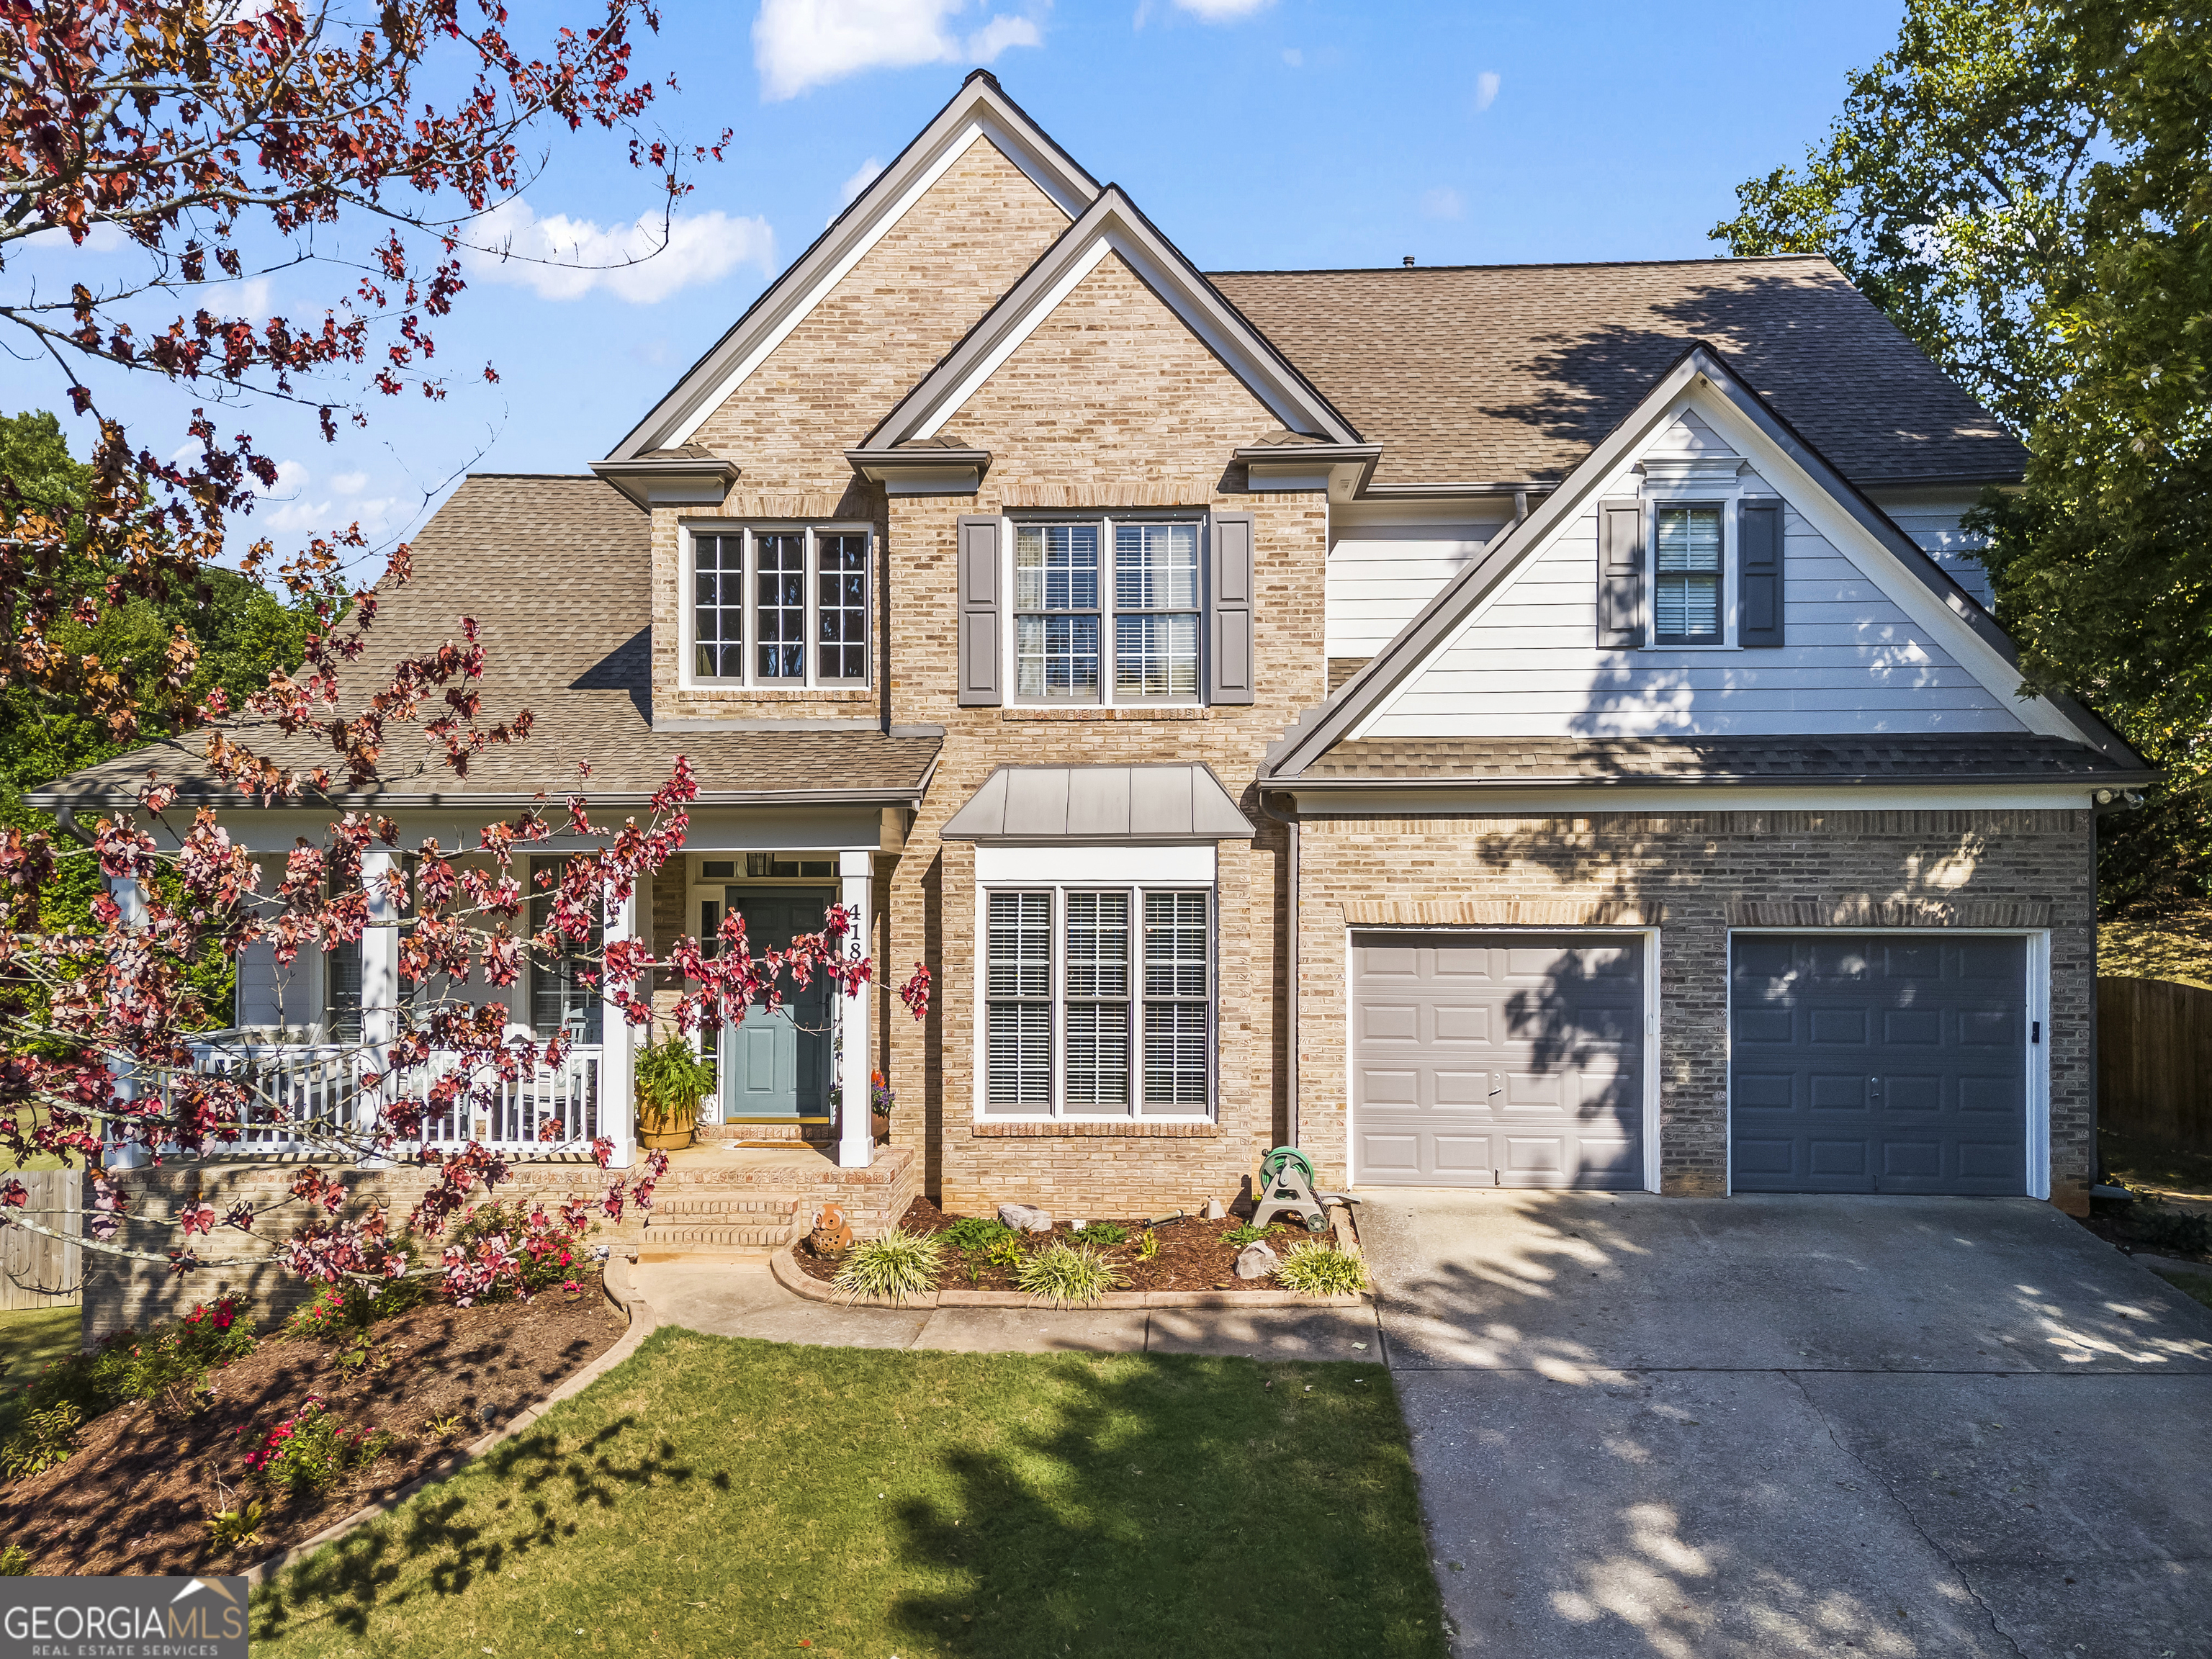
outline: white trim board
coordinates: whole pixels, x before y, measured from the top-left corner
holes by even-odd
[[[1028,882],[1069,884],[1125,882],[1158,884],[1212,884],[1216,879],[1216,847],[1208,844],[1019,845],[983,844],[975,851],[977,884],[1010,884]]]

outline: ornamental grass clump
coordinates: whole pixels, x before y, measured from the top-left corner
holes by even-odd
[[[1346,1294],[1366,1289],[1369,1280],[1361,1255],[1326,1242],[1314,1241],[1291,1245],[1276,1268],[1274,1277],[1282,1288],[1309,1294]]]
[[[895,1229],[882,1238],[854,1244],[832,1283],[850,1297],[875,1297],[903,1301],[936,1288],[943,1248],[938,1237],[902,1229]]]
[[[1117,1261],[1098,1248],[1058,1241],[1024,1256],[1013,1271],[1018,1287],[1034,1298],[1057,1307],[1090,1305],[1101,1300],[1110,1291],[1127,1285],[1130,1279]]]

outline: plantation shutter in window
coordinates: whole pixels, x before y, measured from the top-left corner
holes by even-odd
[[[964,707],[996,707],[1003,703],[1001,619],[1001,521],[998,517],[961,516],[957,530],[957,703]]]
[[[1776,500],[1744,500],[1739,505],[1740,604],[1738,644],[1745,648],[1778,647],[1784,644],[1784,556],[1782,502]]]
[[[1253,620],[1255,569],[1255,519],[1250,514],[1218,514],[1212,518],[1207,701],[1214,704],[1248,705],[1254,702],[1255,681]]]
[[[1644,645],[1644,508],[1640,500],[1601,501],[1599,509],[1599,555],[1596,642],[1600,648],[1637,648]]]

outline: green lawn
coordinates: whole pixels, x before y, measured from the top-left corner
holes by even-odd
[[[254,1597],[256,1653],[264,1659],[356,1655],[555,1659],[588,1655],[926,1659],[927,1656],[1373,1654],[1440,1656],[1446,1652],[1405,1437],[1388,1373],[1378,1364],[1291,1364],[1178,1356],[1000,1355],[797,1347],[663,1328],[629,1362],[460,1476],[290,1571]]]
[[[2152,1271],[2174,1288],[2208,1307],[2212,1309],[2212,1279],[2203,1275],[2164,1271],[2154,1266]]]
[[[76,1305],[0,1313],[0,1362],[8,1362],[10,1367],[0,1389],[19,1386],[46,1364],[78,1350],[82,1311]]]

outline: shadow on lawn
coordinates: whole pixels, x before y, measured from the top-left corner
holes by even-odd
[[[1421,1539],[1412,1475],[1384,1370],[1378,1365],[1265,1365],[1238,1358],[1153,1356],[1141,1371],[1096,1370],[1084,1356],[1062,1358],[1061,1380],[1079,1379],[1048,1414],[988,1449],[950,1446],[933,1459],[950,1490],[945,1498],[900,1504],[890,1538],[909,1588],[890,1600],[884,1622],[899,1643],[988,1659],[1043,1653],[1161,1654],[1197,1645],[1220,1655],[1270,1651],[1293,1628],[1317,1651],[1443,1654],[1443,1624]]]
[[[370,1613],[405,1601],[404,1589],[386,1600],[413,1563],[434,1557],[427,1587],[441,1598],[465,1591],[479,1575],[491,1575],[541,1549],[556,1547],[576,1531],[574,1519],[558,1519],[556,1506],[615,1508],[623,1486],[694,1480],[698,1471],[672,1459],[673,1447],[664,1438],[633,1462],[617,1462],[606,1450],[638,1423],[627,1414],[608,1423],[578,1443],[538,1431],[504,1443],[471,1467],[516,1491],[498,1506],[496,1524],[474,1524],[462,1519],[471,1503],[465,1492],[428,1493],[403,1510],[398,1527],[368,1528],[310,1558],[302,1567],[266,1584],[253,1596],[254,1638],[270,1641],[289,1633],[296,1613],[326,1619],[352,1634],[365,1634]],[[716,1474],[708,1481],[726,1488],[727,1475]]]

